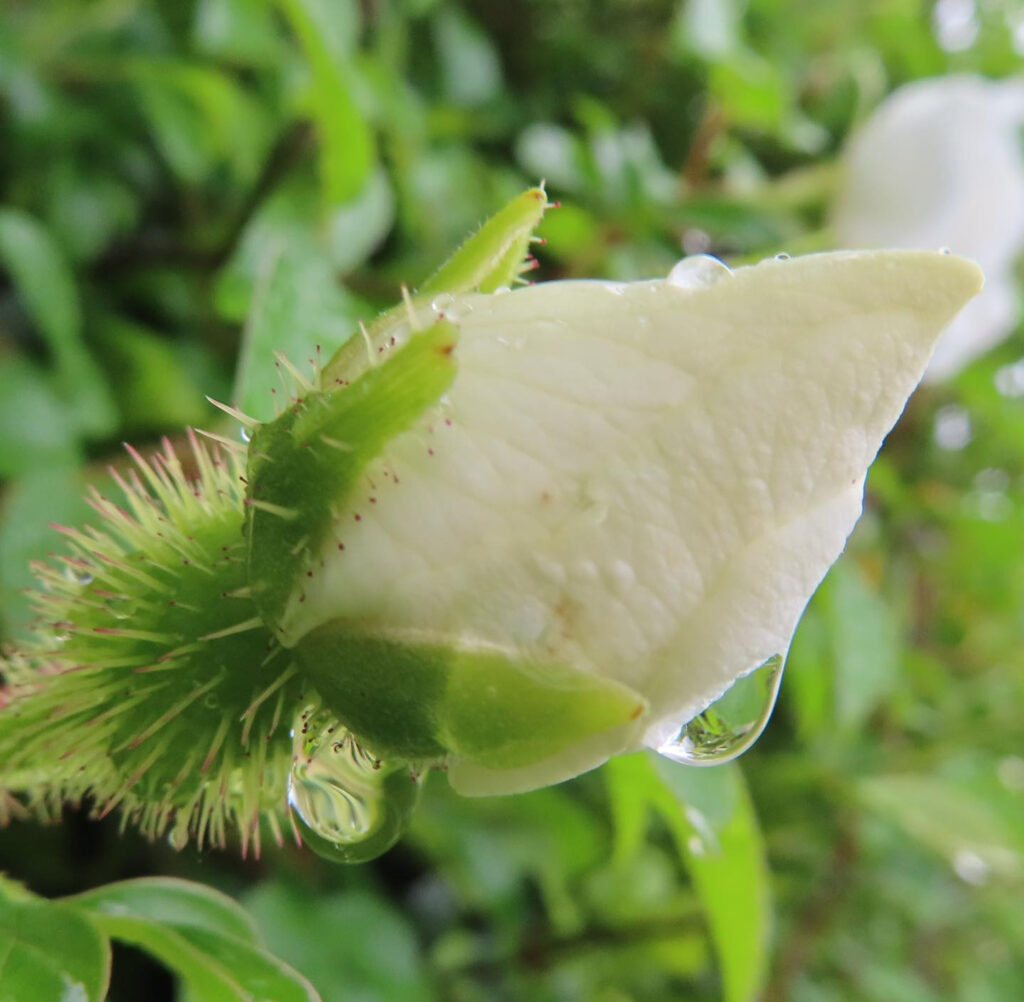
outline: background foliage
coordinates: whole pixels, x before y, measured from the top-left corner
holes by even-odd
[[[429,272],[475,224],[540,176],[564,206],[544,220],[539,277],[663,275],[682,252],[710,251],[733,261],[832,246],[827,214],[843,140],[890,90],[913,79],[964,70],[1002,77],[1020,68],[1024,7],[1015,1],[533,0],[510,4],[429,0],[7,0],[0,12],[0,579],[4,635],[26,629],[27,561],[59,545],[46,523],[82,520],[81,488],[120,460],[119,444],[219,423],[203,396],[230,398],[236,371],[270,372],[251,408],[268,407],[272,348],[301,358],[318,342],[328,349]],[[114,879],[156,873],[193,877],[241,897],[269,947],[309,978],[328,1002],[744,1000],[1008,1000],[1024,981],[1024,764],[1020,744],[1024,675],[1024,335],[1020,332],[949,384],[919,392],[870,476],[867,515],[800,626],[773,726],[740,766],[693,772],[632,756],[569,784],[522,797],[464,802],[433,782],[409,839],[374,865],[344,870],[288,846],[249,860],[146,844],[72,812],[54,829],[17,822],[0,834],[0,867],[45,895],[76,893]],[[110,999],[174,998],[172,977],[130,948],[118,947]]]

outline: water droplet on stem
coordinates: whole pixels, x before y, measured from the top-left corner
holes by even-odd
[[[380,856],[396,843],[407,825],[421,793],[420,779],[412,776],[408,763],[398,760],[380,761],[363,748],[353,735],[324,712],[307,708],[296,719],[293,731],[293,761],[288,782],[288,800],[304,843],[323,858],[346,863],[364,862]]]
[[[753,671],[737,680],[722,696],[699,714],[686,722],[675,736],[658,747],[659,753],[677,762],[699,766],[720,764],[734,759],[752,746],[765,728],[775,706],[783,677],[784,661],[782,655],[774,655]]]

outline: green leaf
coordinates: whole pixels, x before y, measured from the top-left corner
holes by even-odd
[[[351,66],[341,62],[328,45],[320,22],[319,5],[309,0],[279,0],[280,6],[303,49],[313,75],[312,105],[319,131],[321,148],[321,168],[324,193],[329,204],[342,203],[358,194],[366,182],[376,163],[375,138],[353,99],[350,78]]]
[[[323,357],[328,357],[352,336],[361,314],[368,312],[365,304],[339,284],[327,259],[309,246],[288,247],[281,243],[266,246],[262,273],[258,279],[244,333],[236,374],[234,400],[241,410],[261,420],[271,420],[275,415],[275,393],[279,401],[283,394],[281,380],[275,366],[275,353],[281,353],[300,366],[316,356],[318,346]]]
[[[145,950],[178,974],[198,1001],[207,1002],[253,1002],[270,998],[276,1002],[318,1002],[319,997],[307,980],[257,944],[251,922],[233,901],[209,889],[179,880],[154,878],[112,884],[64,901],[89,917],[99,930],[110,937]]]
[[[122,427],[134,433],[177,428],[201,423],[209,417],[209,406],[186,366],[177,345],[146,328],[123,317],[110,315],[103,317],[96,334],[97,349],[112,377],[113,392],[121,413]]]
[[[326,999],[366,1002],[419,1002],[432,997],[414,927],[402,911],[390,905],[385,898],[363,891],[323,894],[275,882],[266,882],[246,897],[246,907],[257,921],[271,949],[305,973]]]
[[[242,185],[256,180],[272,140],[272,122],[262,102],[228,73],[221,69],[174,59],[134,58],[124,64],[124,68],[137,83],[157,143],[172,169],[184,180],[194,183],[202,181],[220,161],[229,164]]]
[[[130,914],[137,918],[231,936],[241,941],[256,944],[258,940],[255,923],[235,899],[202,884],[169,877],[151,877],[112,883],[64,900],[77,907],[112,915]]]
[[[295,171],[266,198],[243,231],[231,258],[218,276],[215,291],[216,310],[229,321],[243,321],[255,306],[254,295],[266,285],[276,259],[283,255],[292,266],[285,274],[293,273],[301,312],[289,321],[276,348],[291,354],[289,332],[297,324],[310,336],[298,349],[297,358],[304,358],[319,338],[325,344],[331,340],[330,331],[340,328],[345,336],[355,329],[356,316],[370,317],[376,311],[351,295],[338,282],[337,277],[361,266],[385,239],[395,220],[395,197],[385,171],[376,170],[358,196],[326,212],[305,170]]]
[[[115,423],[115,412],[102,376],[81,340],[82,326],[79,298],[73,273],[61,250],[45,228],[29,215],[13,208],[1,208],[0,213],[0,264],[6,269],[28,314],[47,343],[57,370],[60,390],[70,402],[70,409],[76,430],[87,435],[99,436],[111,432]]]
[[[194,41],[198,50],[212,57],[259,66],[272,66],[281,59],[282,42],[274,24],[272,8],[262,0],[198,0],[194,20]]]
[[[18,885],[0,876],[0,1002],[103,1002],[108,984],[110,963],[109,944],[90,922],[65,904],[48,901],[30,894]]]
[[[21,591],[36,585],[29,561],[42,559],[49,552],[63,547],[59,536],[49,527],[51,523],[74,524],[88,519],[90,510],[82,499],[82,484],[77,455],[71,455],[59,464],[41,466],[28,472],[9,485],[5,493],[0,518],[0,595],[2,602],[4,634],[10,635],[27,626],[31,617],[27,599]]]
[[[616,817],[627,821],[626,833],[620,836],[618,855],[638,846],[639,806],[641,800],[660,814],[670,830],[687,865],[700,900],[719,961],[725,1002],[746,1002],[757,998],[766,974],[771,921],[768,874],[762,839],[752,804],[739,768],[735,764],[708,769],[687,768],[652,754],[615,759],[607,766],[611,793]]]
[[[65,407],[51,387],[43,372],[36,366],[20,356],[8,356],[0,360],[0,477],[18,476],[40,466],[74,458],[77,453],[74,428]]]
[[[840,561],[828,578],[823,598],[828,614],[835,669],[835,716],[840,726],[852,729],[859,728],[875,708],[900,684],[900,627],[898,613],[892,603],[871,587],[863,572],[853,560]]]
[[[493,41],[469,18],[460,10],[444,7],[433,18],[434,35],[445,95],[453,104],[469,107],[485,103],[499,95],[503,85],[500,61]]]
[[[944,857],[960,872],[966,866],[965,880],[981,882],[991,873],[1005,880],[1020,880],[1024,875],[1024,826],[1015,826],[999,809],[991,789],[975,790],[964,784],[943,777],[917,774],[877,776],[857,785],[858,796],[870,809],[889,818],[920,844]],[[1004,792],[1004,798],[1016,799]]]

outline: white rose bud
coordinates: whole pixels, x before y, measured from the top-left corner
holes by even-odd
[[[455,789],[469,794],[510,793],[558,782],[643,745],[660,746],[740,677],[787,649],[799,616],[860,515],[865,472],[927,365],[937,334],[981,285],[976,265],[936,252],[831,253],[729,270],[711,258],[689,259],[664,280],[630,283],[556,282],[502,294],[441,296],[380,327],[369,343],[328,366],[321,391],[254,437],[250,463],[252,580],[264,616],[333,714],[380,755],[447,762]]]

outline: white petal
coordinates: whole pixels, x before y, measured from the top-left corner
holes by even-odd
[[[448,397],[415,428],[393,440],[342,517],[344,554],[331,541],[319,572],[286,618],[292,639],[329,619],[347,617],[384,630],[411,630],[502,645],[536,659],[551,658],[621,681],[649,698],[653,710],[632,735],[572,749],[563,756],[517,771],[453,770],[453,783],[464,792],[509,792],[555,782],[594,766],[619,750],[657,739],[668,725],[697,713],[747,670],[787,648],[798,616],[859,517],[864,473],[927,363],[936,334],[980,284],[979,271],[966,261],[932,252],[821,255],[743,268],[708,289],[683,289],[664,281],[629,284],[557,283],[455,303],[461,329],[456,381]]]
[[[903,247],[935,250],[943,246],[980,263],[987,277],[986,291],[946,330],[927,375],[929,381],[946,378],[1009,334],[1020,316],[1019,299],[1012,268],[1024,245],[1024,156],[1019,131],[1024,122],[1024,80],[992,81],[970,76],[954,76],[914,82],[895,91],[854,136],[843,155],[843,178],[832,216],[838,245],[850,247]]]

